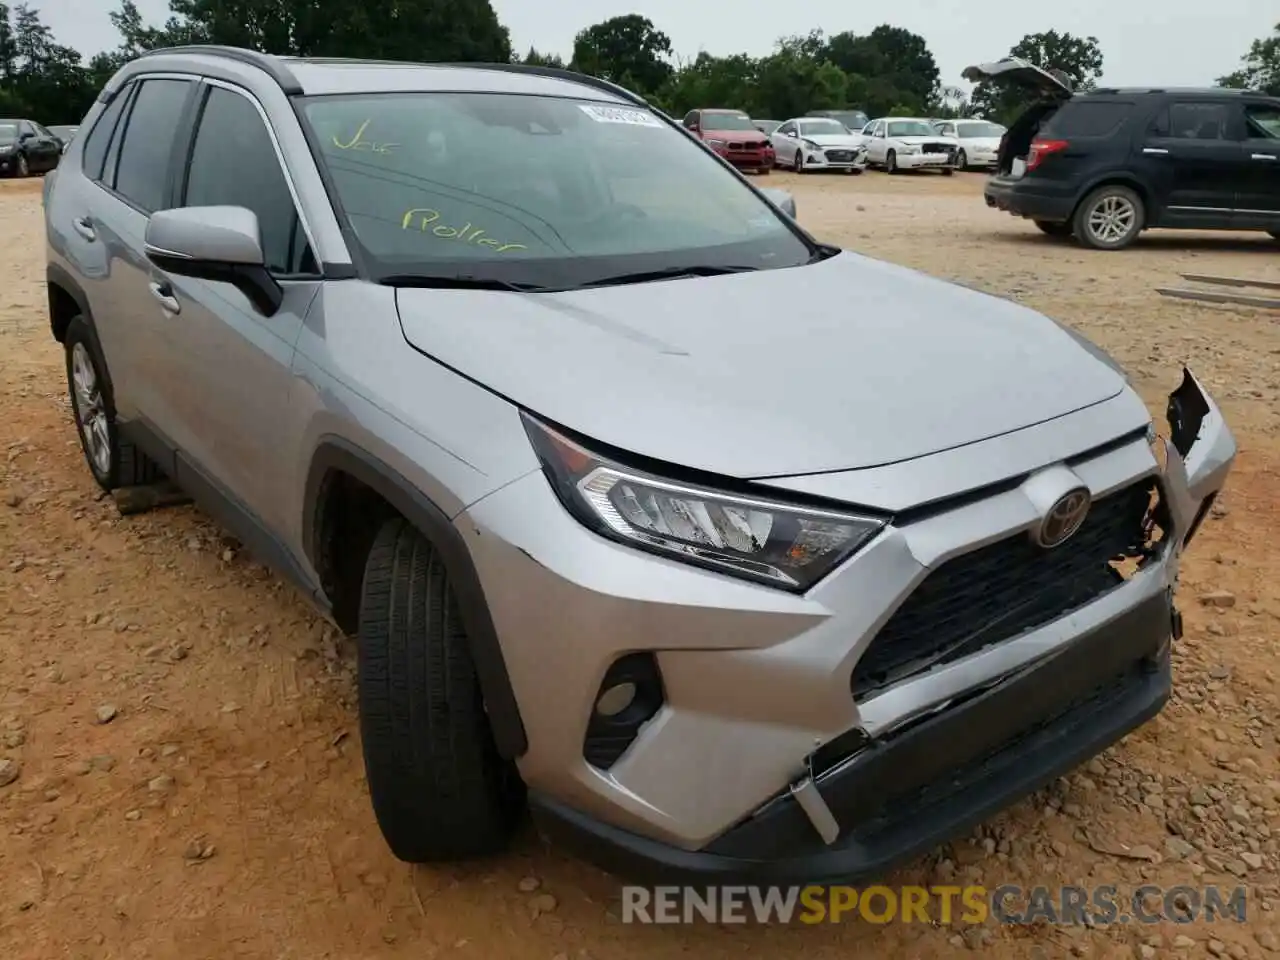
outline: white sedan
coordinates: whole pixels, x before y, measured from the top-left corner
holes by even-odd
[[[940,134],[957,139],[959,143],[956,165],[960,170],[971,167],[994,168],[998,166],[999,150],[1002,139],[1007,130],[1003,125],[984,120],[959,119],[935,121],[934,126]]]
[[[862,139],[866,146],[866,160],[869,165],[882,167],[890,173],[908,169],[940,169],[947,176],[954,172],[959,143],[954,137],[941,136],[926,119],[889,117],[872,120],[862,130]]]
[[[795,118],[781,123],[770,137],[778,166],[791,168],[801,173],[827,169],[837,169],[859,174],[866,167],[866,156],[861,137],[832,118]]]

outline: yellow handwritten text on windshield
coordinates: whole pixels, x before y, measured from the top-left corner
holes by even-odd
[[[331,138],[334,146],[343,150],[354,150],[384,154],[393,153],[393,148],[400,145],[395,143],[377,142],[363,139],[372,121],[367,119],[359,128],[354,136],[344,144],[336,135]]]
[[[433,209],[423,208],[414,208],[405,212],[402,218],[402,229],[408,230],[416,223],[418,231],[425,232],[430,231],[435,237],[492,248],[497,252],[528,249],[524,244],[506,243],[484,235],[485,231],[469,222],[459,228],[437,223],[441,217],[441,213]]]

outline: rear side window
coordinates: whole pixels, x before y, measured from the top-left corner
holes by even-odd
[[[134,87],[130,84],[122,88],[102,112],[85,139],[82,157],[82,168],[85,174],[95,180],[102,178],[103,167],[108,147],[121,115]]]
[[[116,191],[147,214],[164,207],[175,132],[181,121],[186,101],[192,85],[190,81],[166,79],[143,80],[130,112],[120,149],[114,185]]]
[[[256,108],[246,97],[219,87],[210,87],[189,160],[184,206],[242,206],[257,214],[266,266],[275,273],[292,274],[315,269],[293,199],[268,130]]]
[[[1130,114],[1133,108],[1133,103],[1108,100],[1077,99],[1069,101],[1059,108],[1041,128],[1041,136],[1068,139],[1074,137],[1103,137],[1115,132]]]
[[[1174,102],[1157,113],[1152,122],[1151,133],[1157,137],[1192,140],[1226,140],[1230,129],[1231,109],[1228,104],[1208,102]]]

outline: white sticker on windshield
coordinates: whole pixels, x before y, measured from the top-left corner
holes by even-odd
[[[651,113],[644,110],[593,105],[580,104],[580,109],[595,121],[602,123],[615,123],[656,127],[662,127],[664,123]]]

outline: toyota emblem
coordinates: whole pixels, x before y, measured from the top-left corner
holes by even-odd
[[[1045,516],[1039,527],[1034,530],[1032,539],[1039,546],[1046,549],[1052,549],[1064,543],[1079,530],[1087,516],[1091,505],[1091,497],[1088,489],[1078,488],[1068,492],[1054,503]]]

